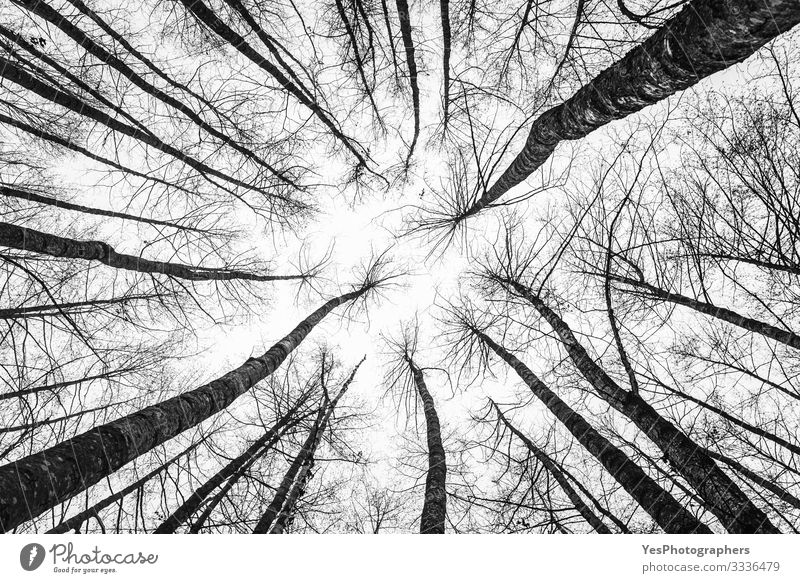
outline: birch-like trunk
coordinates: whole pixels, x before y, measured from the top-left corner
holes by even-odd
[[[232,460],[199,487],[187,498],[183,504],[170,514],[152,533],[156,534],[172,534],[199,509],[208,496],[226,480],[238,471],[256,455],[263,450],[273,447],[285,432],[297,422],[294,418],[300,403],[298,404],[276,421],[274,425],[262,436],[254,441],[244,452]]]
[[[150,480],[162,472],[172,464],[179,459],[186,456],[204,442],[201,440],[181,452],[138,480],[116,493],[109,496],[91,507],[76,515],[62,522],[46,532],[52,534],[62,534],[73,530],[77,531],[81,526],[85,522],[92,517],[96,517],[101,510],[122,499],[129,494],[137,490]]]
[[[426,425],[426,433],[428,453],[428,469],[426,477],[424,502],[420,522],[420,534],[444,534],[445,530],[446,510],[446,479],[447,471],[446,458],[441,435],[441,428],[434,401],[426,385],[423,373],[410,358],[406,357],[406,361],[411,371],[418,394],[422,402]]]
[[[84,241],[67,238],[3,222],[0,222],[0,245],[24,251],[43,254],[58,258],[70,258],[96,261],[113,268],[152,274],[160,274],[193,281],[227,281],[231,280],[274,281],[303,279],[302,275],[281,276],[263,275],[233,269],[196,267],[178,263],[149,260],[133,255],[118,253],[105,242],[88,240]]]
[[[564,321],[529,289],[516,282],[509,282],[511,288],[531,304],[554,330],[566,349],[572,361],[584,377],[594,388],[598,396],[633,422],[661,451],[674,468],[698,494],[707,508],[718,518],[730,533],[774,533],[779,532],[771,523],[765,513],[755,506],[733,480],[706,455],[702,447],[693,441],[672,423],[663,417],[637,393],[624,390],[591,358]]]
[[[486,208],[544,164],[561,141],[581,139],[611,121],[622,119],[693,85],[705,78],[744,60],[773,38],[793,28],[800,20],[800,3],[795,0],[693,0],[649,38],[577,91],[572,97],[542,114],[534,121],[524,146],[501,176],[463,215],[470,216]]]
[[[611,475],[652,518],[666,533],[711,533],[710,529],[696,518],[623,452],[599,433],[581,416],[555,394],[523,362],[476,328],[473,333],[512,368],[526,384],[534,394],[590,454],[594,456]]]
[[[205,385],[86,432],[43,451],[0,467],[0,531],[6,532],[90,487],[136,458],[223,410],[257,383],[272,374],[323,318],[336,308],[359,297],[368,291],[369,287],[364,287],[331,299],[298,324],[295,328],[260,357],[248,359],[245,363],[221,377]]]
[[[526,447],[547,470],[551,474],[580,514],[595,531],[600,534],[611,534],[611,531],[589,507],[572,486],[565,475],[554,461],[543,451],[539,448],[525,435],[514,426],[505,416],[496,404],[492,403],[501,421]]]

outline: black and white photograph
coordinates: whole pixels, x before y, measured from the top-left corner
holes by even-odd
[[[346,581],[593,579],[599,581],[800,581],[800,103],[800,0],[0,0],[0,533],[1,581],[261,578]],[[246,534],[293,534],[267,540]]]

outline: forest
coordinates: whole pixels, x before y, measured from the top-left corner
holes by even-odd
[[[0,533],[247,533],[537,533],[800,533],[800,43],[800,1],[788,0],[55,0],[7,0],[0,4]]]

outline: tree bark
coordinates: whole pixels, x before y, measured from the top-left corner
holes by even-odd
[[[98,241],[83,241],[66,238],[7,223],[0,222],[0,245],[25,251],[38,253],[60,258],[73,258],[97,261],[113,268],[152,274],[161,274],[194,281],[229,280],[274,281],[302,279],[303,275],[281,276],[262,275],[233,269],[196,267],[183,264],[150,260],[132,255],[117,253],[109,244]]]
[[[435,407],[435,403],[426,385],[423,373],[407,355],[406,358],[407,363],[412,373],[416,389],[423,404],[423,408],[426,424],[426,431],[428,454],[428,470],[426,476],[425,496],[420,523],[420,534],[445,534],[446,506],[446,482],[447,468],[445,452],[442,440],[440,422]]]
[[[210,383],[99,427],[43,451],[0,467],[0,531],[6,532],[88,488],[134,459],[223,410],[257,383],[273,373],[284,360],[305,338],[322,319],[334,309],[363,295],[370,287],[363,287],[328,301],[302,321],[289,333],[260,357],[248,359],[244,364]]]
[[[643,292],[646,297],[652,297],[686,307],[729,323],[754,333],[759,334],[785,344],[793,348],[800,349],[800,335],[749,317],[743,316],[732,310],[712,305],[681,294],[669,292],[663,289],[648,283],[629,278],[617,276],[611,276],[613,280],[628,285]]]
[[[638,394],[623,389],[591,358],[564,321],[529,289],[516,282],[507,282],[511,289],[530,303],[556,332],[574,364],[602,399],[633,422],[663,453],[666,458],[694,489],[707,507],[730,533],[774,533],[778,532],[763,512],[755,506],[730,477],[722,471],[712,459],[708,457],[700,446],[689,438],[673,424],[662,416]]]
[[[534,121],[525,144],[522,149],[502,175],[460,218],[475,214],[489,206],[543,165],[561,141],[581,139],[611,121],[622,119],[679,91],[685,90],[706,77],[744,60],[770,40],[794,27],[800,20],[800,4],[795,0],[694,0],[668,21],[654,34],[584,86],[565,102],[548,110]]]
[[[352,382],[365,357],[355,367],[335,398],[330,402],[326,393],[324,402],[320,407],[317,418],[300,450],[287,471],[272,501],[253,530],[254,534],[281,534],[289,519],[293,514],[298,500],[301,495],[311,467],[316,450],[337,404]],[[278,527],[276,532],[273,527]]]
[[[599,461],[611,475],[652,518],[666,533],[711,533],[710,529],[696,518],[623,452],[595,430],[585,419],[571,408],[553,392],[521,361],[481,331],[474,329],[473,333],[512,368],[528,386],[532,392],[569,431],[584,448]]]
[[[587,523],[599,534],[611,534],[611,530],[599,519],[583,500],[558,466],[546,453],[539,448],[525,435],[514,426],[505,416],[496,404],[492,401],[493,406],[502,422],[526,447],[547,470],[553,477]]]
[[[75,529],[76,533],[84,522],[93,516],[97,516],[100,511],[138,489],[154,477],[162,472],[177,460],[187,455],[203,443],[204,439],[192,445],[157,468],[118,492],[104,499],[91,507],[76,515],[64,521],[47,531],[48,534],[63,534]]]
[[[409,80],[412,96],[412,104],[414,115],[414,131],[412,141],[406,161],[407,167],[413,155],[420,131],[420,97],[418,81],[418,73],[415,55],[415,49],[413,41],[408,2],[407,0],[396,0],[396,5],[399,17],[402,41],[403,40],[409,74]]]

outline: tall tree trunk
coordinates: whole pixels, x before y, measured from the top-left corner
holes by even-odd
[[[449,0],[440,0],[440,14],[443,39],[443,54],[442,59],[443,81],[443,127],[445,132],[447,131],[449,119],[450,85],[450,69],[451,47],[451,28],[449,10]]]
[[[303,279],[303,275],[280,276],[262,275],[233,269],[196,267],[177,263],[150,260],[132,255],[117,253],[109,244],[98,241],[83,241],[66,238],[3,222],[0,222],[0,245],[25,251],[38,253],[60,258],[73,258],[96,261],[114,268],[152,274],[161,274],[194,281],[229,280],[274,281]]]
[[[407,363],[412,373],[416,389],[423,404],[423,408],[426,424],[426,431],[428,454],[428,470],[426,475],[425,496],[420,523],[420,534],[444,534],[445,530],[446,510],[446,481],[447,469],[445,453],[442,440],[440,423],[433,398],[427,388],[422,370],[417,367],[410,357],[405,356]]]
[[[59,534],[66,533],[72,530],[78,531],[82,524],[90,518],[98,515],[100,511],[142,487],[146,483],[154,477],[162,472],[172,464],[179,459],[186,456],[206,440],[200,440],[181,452],[138,480],[116,493],[104,499],[91,507],[76,515],[62,522],[46,532],[52,534]]]
[[[160,178],[152,176],[122,165],[115,161],[96,154],[81,146],[73,141],[49,132],[42,128],[35,127],[0,113],[0,122],[18,129],[43,140],[73,151],[123,173],[181,191],[192,196],[196,196],[197,192],[169,182]]]
[[[412,104],[414,115],[414,131],[412,141],[406,161],[406,166],[408,166],[413,155],[420,131],[420,97],[418,81],[418,73],[415,55],[415,49],[412,36],[412,30],[410,19],[408,0],[396,0],[396,5],[399,17],[401,34],[405,50],[407,65],[409,72],[409,80],[412,96]]]
[[[623,389],[591,358],[564,321],[528,288],[516,282],[508,282],[511,290],[526,299],[549,324],[557,334],[573,362],[584,377],[595,389],[599,397],[628,418],[658,447],[677,472],[681,474],[697,493],[707,507],[730,533],[774,533],[778,532],[763,512],[755,506],[730,477],[721,470],[713,460],[706,455],[701,447],[660,414],[638,394]]]
[[[131,126],[122,122],[69,93],[41,81],[11,61],[0,56],[0,76],[50,101],[104,125],[108,128],[135,139],[173,157],[194,169],[201,175],[210,175],[247,190],[256,190],[268,199],[282,202],[297,207],[302,206],[298,202],[278,194],[274,189],[269,190],[249,184],[217,170],[185,154],[178,149],[160,139],[150,132]]]
[[[282,532],[286,522],[293,513],[311,467],[316,450],[338,402],[348,389],[366,356],[355,367],[335,398],[331,402],[326,394],[315,421],[310,430],[306,440],[284,476],[270,504],[253,530],[253,534],[261,534],[270,533],[272,527],[277,525],[279,518],[282,522],[280,528],[274,535]]]
[[[653,519],[666,533],[711,533],[710,529],[696,518],[623,452],[599,433],[581,416],[549,389],[526,365],[480,330],[473,329],[473,333],[512,368],[528,386],[532,392],[569,431],[584,448],[599,461],[610,474]]]
[[[800,4],[795,0],[693,0],[649,38],[584,86],[565,102],[546,111],[534,121],[525,144],[522,149],[498,180],[467,210],[461,218],[475,214],[490,205],[544,164],[561,141],[581,139],[609,122],[623,118],[689,87],[712,74],[744,60],[770,40],[794,27],[800,20]]]
[[[493,406],[502,422],[526,447],[547,470],[553,477],[587,523],[599,534],[611,534],[611,530],[597,517],[571,485],[567,478],[555,462],[543,451],[539,448],[525,435],[514,426],[505,416],[496,404],[492,401]]]
[[[133,221],[140,223],[166,227],[182,231],[202,232],[203,230],[184,226],[171,222],[119,212],[89,207],[68,202],[43,194],[17,188],[10,185],[0,183],[0,195],[36,203],[97,216],[101,216]]]
[[[732,310],[715,306],[706,302],[700,301],[684,295],[670,292],[654,285],[634,279],[612,275],[611,277],[614,281],[628,285],[641,292],[644,296],[658,299],[691,308],[696,311],[724,321],[754,333],[759,334],[785,344],[793,348],[800,349],[800,335],[749,317],[743,316]]]
[[[172,534],[199,509],[208,496],[226,480],[238,471],[254,457],[262,451],[274,447],[283,434],[299,421],[294,417],[302,403],[298,402],[287,413],[280,417],[264,435],[257,439],[241,454],[232,460],[194,491],[183,504],[170,514],[152,533],[157,534]]]
[[[356,157],[361,165],[368,167],[367,161],[360,150],[349,137],[345,136],[332,116],[289,79],[276,67],[249,45],[245,39],[226,24],[206,5],[200,0],[180,0],[189,11],[202,23],[216,34],[229,43],[241,53],[273,77],[284,89],[312,112],[351,153]]]
[[[191,109],[179,100],[165,93],[142,78],[124,62],[97,43],[43,0],[10,0],[16,4],[25,8],[55,26],[90,54],[114,69],[143,91],[182,113],[200,128],[253,161],[284,182],[294,187],[299,187],[289,177],[275,168],[254,152],[238,143],[225,133],[210,125]],[[89,9],[78,0],[69,0],[80,10],[91,17]]]
[[[260,357],[248,359],[244,364],[210,383],[91,430],[43,451],[0,467],[0,531],[6,532],[88,488],[134,459],[223,410],[257,383],[273,373],[284,360],[305,338],[324,317],[336,308],[360,297],[371,288],[364,287],[331,299],[298,324],[295,328]]]

